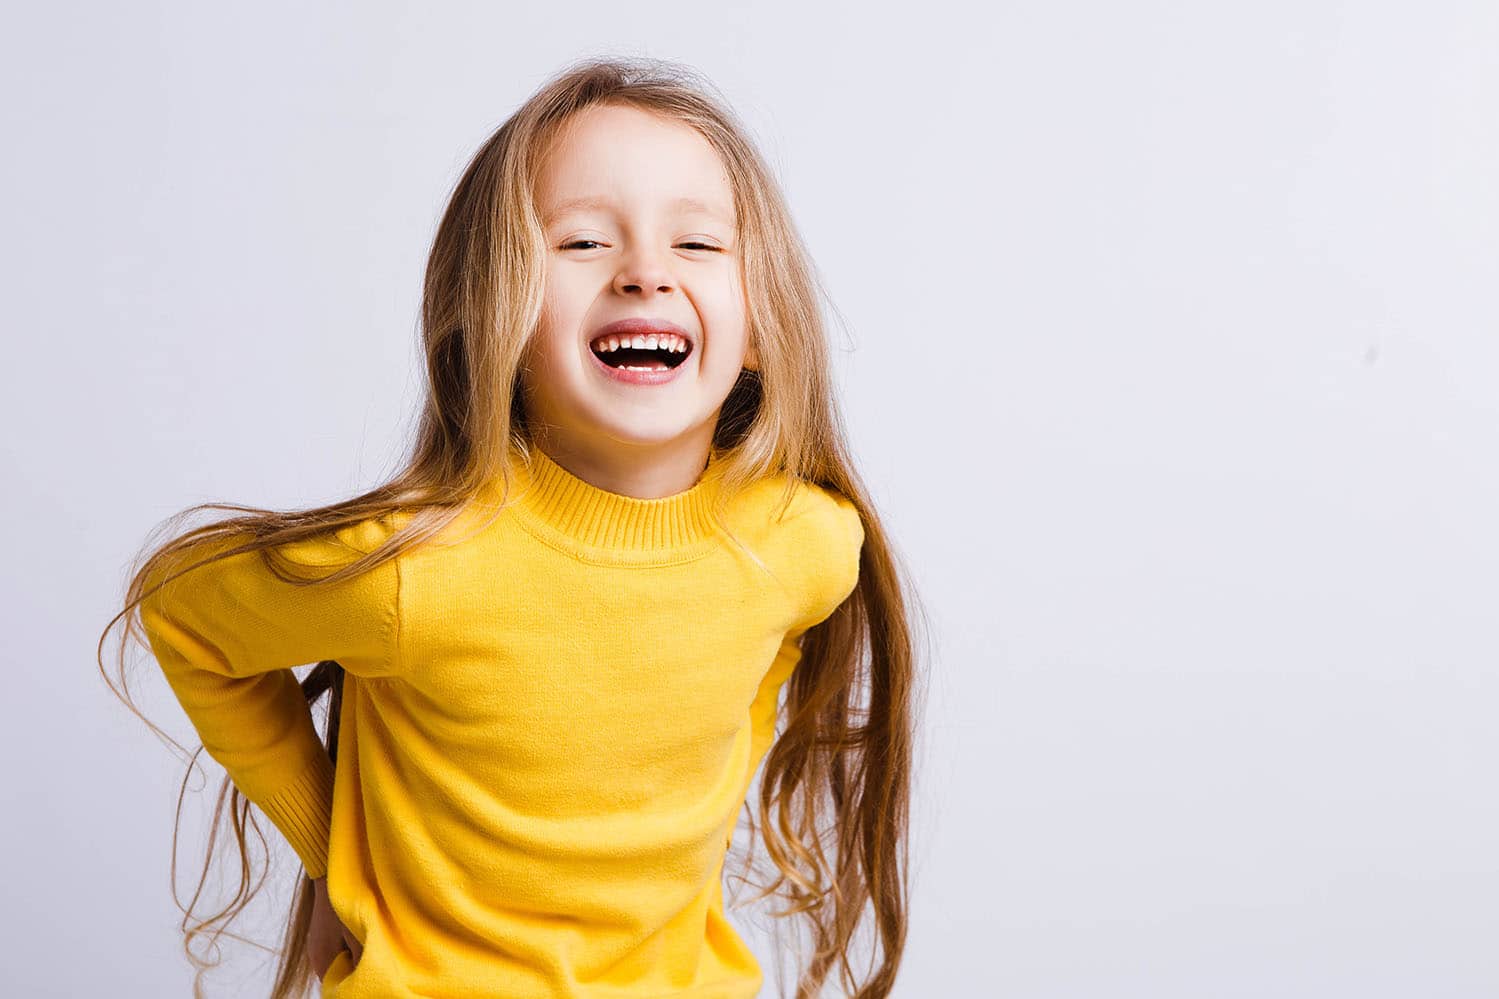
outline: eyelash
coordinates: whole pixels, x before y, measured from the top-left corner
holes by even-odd
[[[704,243],[700,241],[691,241],[680,245],[687,246],[697,246],[715,252],[724,252],[723,248]],[[561,245],[560,249],[569,249],[574,247],[581,243],[592,243],[597,245],[599,241],[580,239]]]

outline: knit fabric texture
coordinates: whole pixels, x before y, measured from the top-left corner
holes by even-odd
[[[776,731],[779,694],[801,657],[799,638],[847,599],[857,581],[864,530],[854,504],[833,490],[778,475],[735,494],[721,519],[713,516],[723,465],[716,450],[695,486],[663,499],[637,499],[594,487],[533,446],[529,462],[512,455],[511,499],[500,505],[499,480],[437,538],[342,583],[305,586],[279,579],[257,552],[235,554],[180,576],[141,603],[141,619],[154,656],[207,751],[289,842],[310,876],[326,876],[332,908],[364,946],[357,968],[344,950],[323,977],[323,995],[343,999],[417,995],[458,999],[750,999],[764,981],[757,960],[724,914],[722,872],[739,813]],[[322,576],[372,550],[410,518],[402,511],[276,548],[276,566],[304,578]],[[335,772],[291,667],[335,659],[345,670]]]

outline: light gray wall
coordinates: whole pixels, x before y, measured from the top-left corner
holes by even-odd
[[[900,997],[1408,997],[1470,999],[1499,995],[1499,806],[1495,793],[1499,446],[1499,9],[1491,3],[1278,3],[822,4],[317,5],[55,4],[12,14],[3,42],[5,362],[0,368],[7,525],[4,752],[0,993],[32,997],[188,995],[167,877],[180,763],[104,687],[94,645],[121,598],[126,563],[158,520],[205,499],[284,507],[326,502],[378,481],[392,468],[417,398],[415,331],[422,265],[443,199],[471,151],[549,72],[586,53],[647,54],[690,62],[717,80],[759,134],[843,316],[835,358],[863,473],[923,590],[934,650],[915,808],[916,888]],[[211,781],[185,810],[178,890],[190,895],[219,768],[204,755]],[[191,747],[197,744],[148,659],[135,689],[150,717]],[[257,954],[237,947],[217,995],[264,995]],[[766,937],[748,929],[773,976]]]

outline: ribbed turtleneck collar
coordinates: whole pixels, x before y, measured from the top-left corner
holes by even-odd
[[[712,508],[720,487],[722,460],[715,449],[698,481],[687,490],[662,498],[642,499],[614,493],[592,485],[561,466],[537,446],[531,446],[529,466],[517,457],[512,460],[517,512],[528,528],[551,544],[587,560],[620,563],[673,561],[703,552],[715,543],[716,529]]]

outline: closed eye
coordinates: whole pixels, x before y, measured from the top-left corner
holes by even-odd
[[[692,241],[678,245],[689,248],[699,248],[709,250],[716,252],[724,252],[723,248],[704,243],[697,241]],[[585,240],[578,240],[562,245],[560,249],[568,249],[581,247],[585,244],[590,244],[594,246],[602,245],[596,241],[583,239]]]

